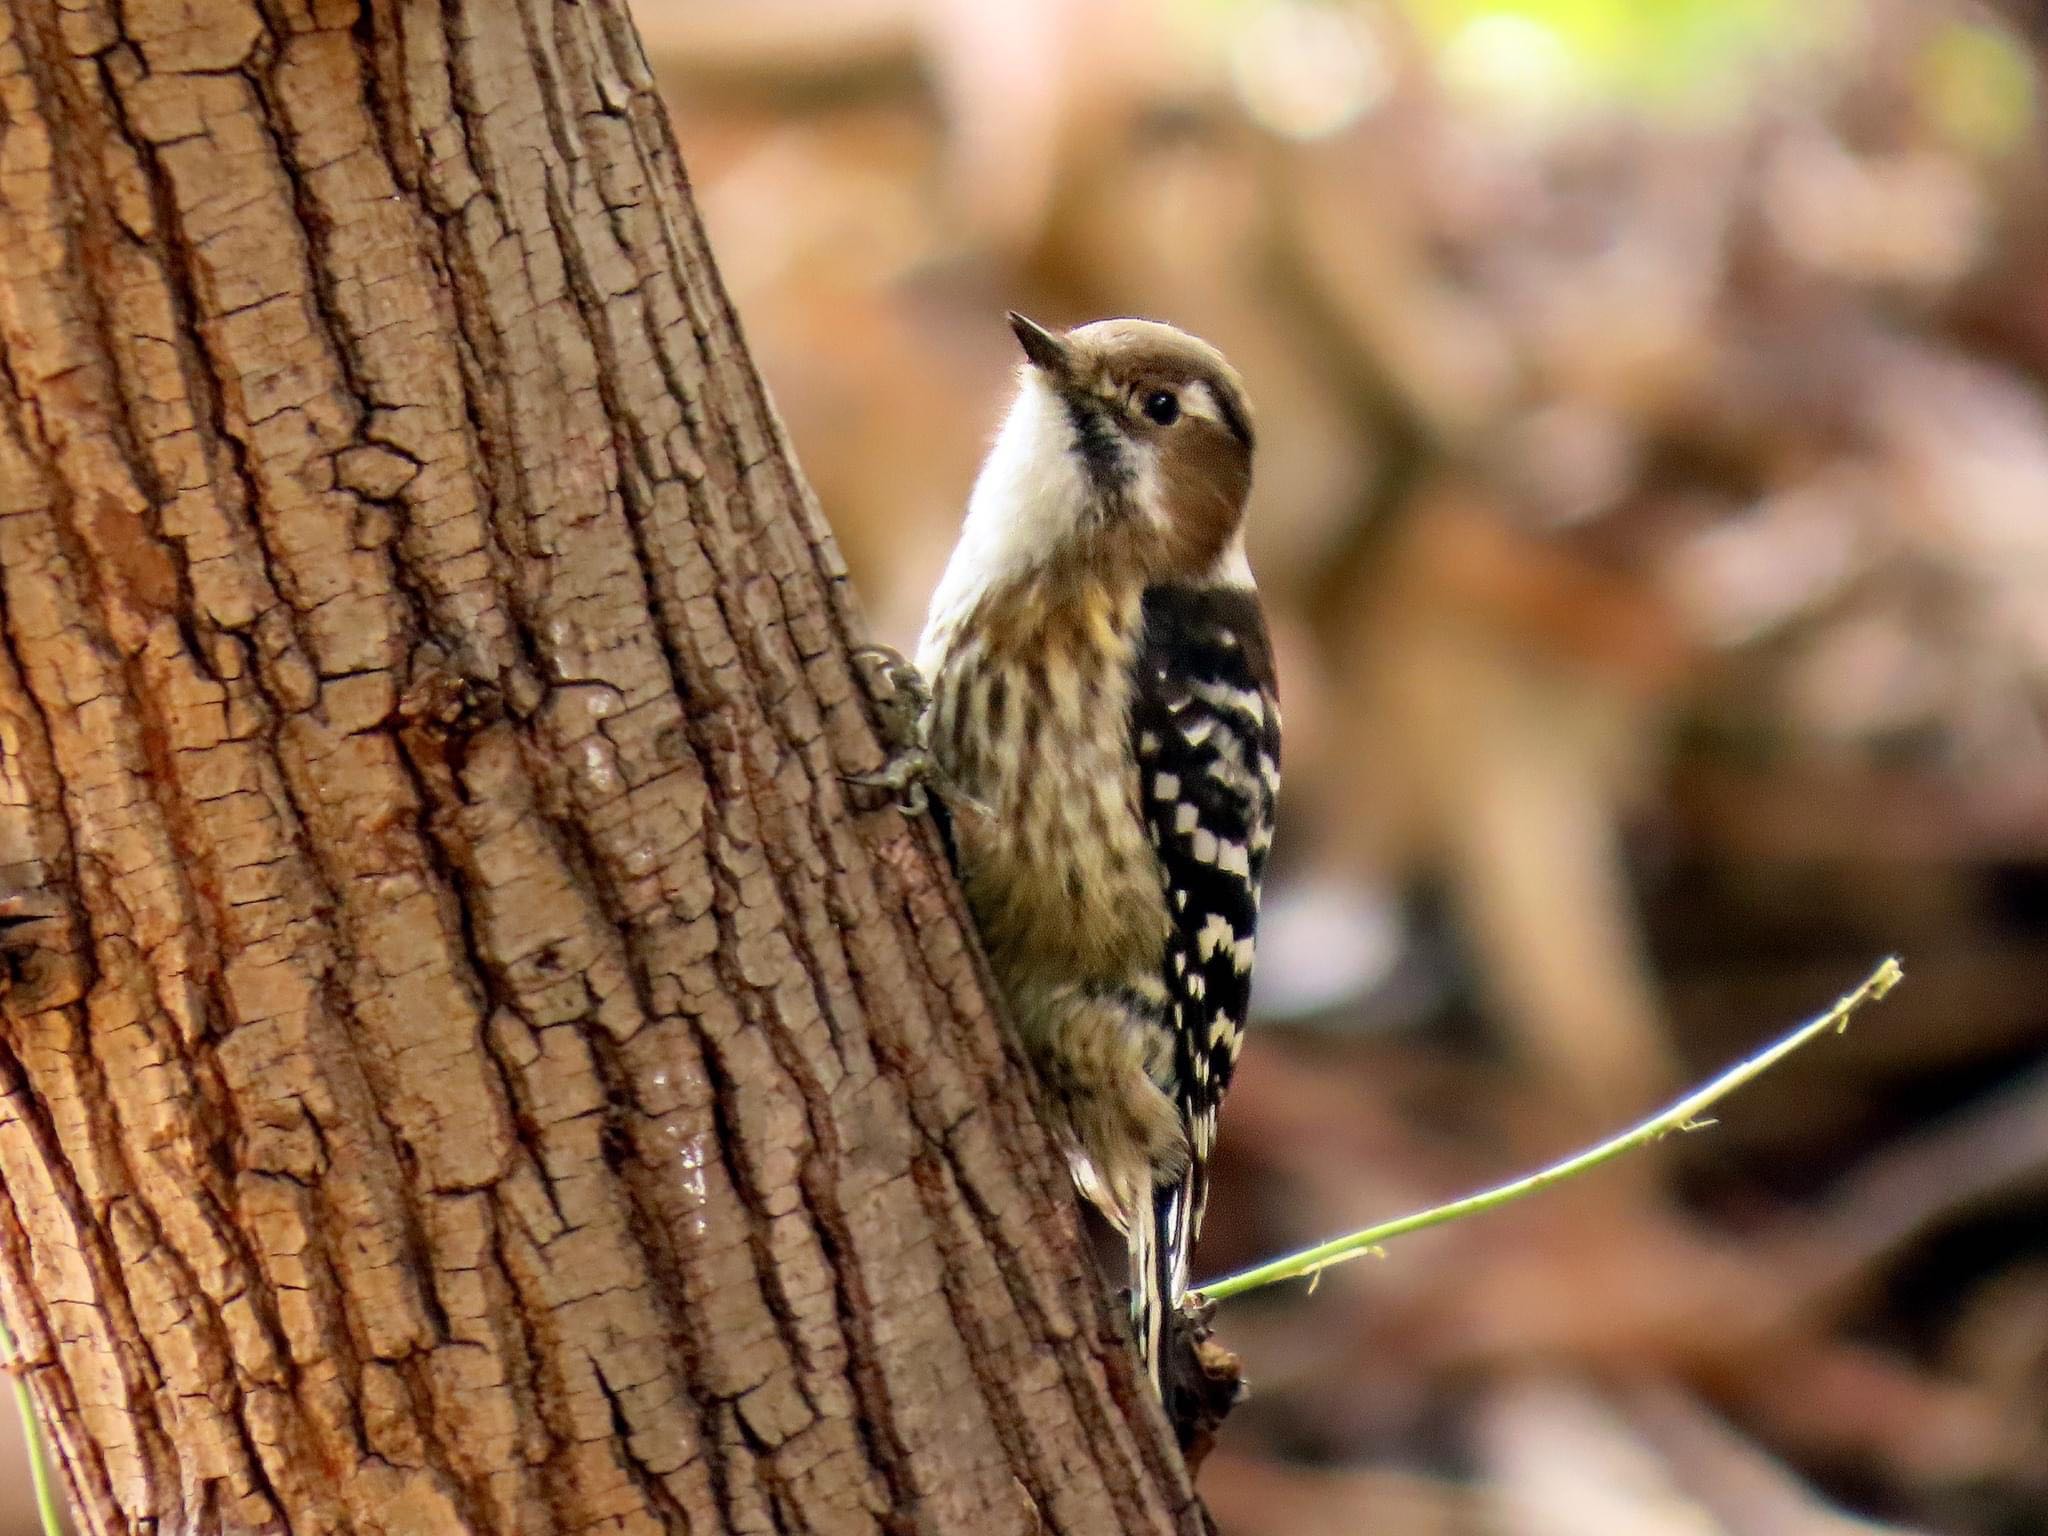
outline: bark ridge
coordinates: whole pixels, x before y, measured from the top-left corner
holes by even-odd
[[[1181,1471],[1106,1309],[929,836],[891,811],[849,809],[836,777],[877,760],[848,645],[854,625],[841,566],[740,341],[622,0],[23,0],[0,13],[0,883],[56,912],[13,964],[0,1029],[0,1294],[88,1532],[1118,1532],[1200,1528]]]

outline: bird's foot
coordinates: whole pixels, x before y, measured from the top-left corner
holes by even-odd
[[[853,659],[874,707],[877,732],[890,755],[878,770],[841,776],[847,784],[888,790],[904,815],[922,815],[929,807],[929,790],[940,787],[941,773],[937,762],[923,741],[923,720],[931,702],[931,689],[915,665],[892,647],[872,643],[855,649]]]

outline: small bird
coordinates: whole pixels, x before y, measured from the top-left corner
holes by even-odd
[[[948,807],[965,890],[998,981],[1045,1086],[1051,1116],[1080,1188],[1127,1236],[1136,1342],[1162,1390],[1164,1322],[1187,1288],[1190,1250],[1202,1223],[1218,1109],[1238,1058],[1250,989],[1261,875],[1270,846],[1279,776],[1279,718],[1272,654],[1243,539],[1255,437],[1240,378],[1214,347],[1162,323],[1111,318],[1058,334],[1012,312],[1008,319],[1024,351],[1016,395],[973,488],[961,535],[936,591],[915,660],[932,693],[924,738]]]

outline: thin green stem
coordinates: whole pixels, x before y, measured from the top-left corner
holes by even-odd
[[[1240,1272],[1198,1288],[1198,1298],[1216,1302],[1287,1280],[1311,1277],[1328,1268],[1374,1252],[1388,1240],[1493,1209],[1590,1170],[1678,1131],[1704,1128],[1703,1112],[1824,1032],[1845,1029],[1852,1015],[1866,1004],[1883,998],[1904,975],[1897,958],[1887,958],[1856,988],[1821,1015],[1620,1135],[1522,1178],[1431,1209],[1358,1231]]]
[[[6,1368],[13,1379],[13,1389],[22,1424],[36,1506],[44,1536],[65,1536],[65,1525],[48,1460],[40,1423],[25,1374],[20,1368],[13,1340],[4,1323],[0,1323],[0,1368]]]

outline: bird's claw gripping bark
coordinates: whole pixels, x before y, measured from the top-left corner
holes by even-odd
[[[991,814],[988,807],[951,778],[925,743],[924,718],[931,705],[930,687],[915,665],[890,646],[870,644],[855,649],[853,656],[875,709],[877,731],[890,755],[881,767],[871,772],[841,776],[848,784],[889,790],[903,814],[915,817],[935,808],[942,812],[942,832],[946,817],[971,816],[985,818]]]
[[[856,649],[852,657],[874,704],[877,732],[891,756],[879,769],[865,773],[844,775],[845,783],[889,790],[904,815],[921,815],[929,808],[929,790],[940,786],[940,769],[923,740],[923,718],[931,703],[930,688],[913,663],[892,647],[872,643]]]
[[[866,644],[853,651],[855,664],[873,663],[873,667],[862,667],[861,674],[875,706],[880,732],[891,749],[899,752],[923,744],[922,721],[932,701],[930,687],[915,665],[892,647],[880,644]],[[876,687],[877,680],[887,684],[886,692]]]
[[[929,809],[929,785],[937,775],[936,765],[928,751],[918,746],[893,756],[881,769],[871,773],[844,775],[845,782],[862,787],[886,789],[895,796],[898,807],[907,816],[921,815]]]

